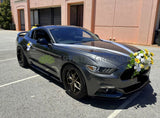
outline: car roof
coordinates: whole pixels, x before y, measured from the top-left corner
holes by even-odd
[[[80,28],[82,27],[74,26],[67,26],[55,25],[50,25],[48,26],[41,26],[37,28],[51,29],[50,30],[52,29],[59,28]]]

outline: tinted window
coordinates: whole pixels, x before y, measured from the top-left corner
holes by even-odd
[[[50,39],[47,33],[43,30],[35,30],[34,32],[33,30],[32,37],[33,39],[37,40],[43,38],[45,38],[49,43],[50,41]]]
[[[50,30],[52,35],[53,35],[54,39],[56,42],[57,43],[69,43],[67,44],[76,43],[87,42],[99,40],[99,38],[92,33],[86,30],[80,28],[72,27],[60,27],[62,28],[57,28]]]

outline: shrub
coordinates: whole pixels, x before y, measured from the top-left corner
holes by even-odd
[[[0,4],[0,27],[6,29],[10,29],[11,24],[12,22],[12,18],[10,4],[10,0],[4,0],[4,2]]]

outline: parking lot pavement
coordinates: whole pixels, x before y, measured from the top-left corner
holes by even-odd
[[[152,68],[150,77],[151,81],[151,84],[147,86],[141,91],[137,93],[132,95],[132,96],[125,100],[117,100],[97,98],[87,98],[86,100],[80,101],[75,100],[66,94],[61,83],[51,80],[51,78],[45,76],[32,69],[27,69],[21,68],[18,64],[16,57],[16,47],[15,43],[17,32],[13,31],[0,31],[0,97],[0,118],[41,118],[45,117],[50,118],[68,118],[66,117],[75,118],[80,118],[84,117],[89,118],[102,118],[106,117],[113,118],[117,117],[122,118],[137,118],[141,117],[145,118],[156,117],[158,118],[158,116],[160,109],[160,105],[159,101],[160,99],[159,95],[160,91],[159,81],[160,75],[160,48],[149,47],[141,46],[137,46],[141,48],[146,48],[155,53],[155,58],[154,56],[155,63]]]
[[[0,54],[0,60],[2,60],[5,61],[3,60],[10,59],[16,58],[16,53],[15,49],[11,50],[4,50],[2,51],[1,49]],[[2,61],[0,61],[1,63]]]
[[[16,46],[15,44],[16,42],[16,37],[18,32],[16,31],[9,31],[4,30],[0,31],[0,53],[1,51],[5,51],[10,50],[8,51],[12,50],[15,50]]]

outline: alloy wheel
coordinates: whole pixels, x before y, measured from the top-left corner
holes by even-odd
[[[78,94],[81,90],[81,81],[79,77],[77,72],[73,69],[72,69],[68,71],[66,75],[66,79],[67,85],[69,90],[75,94]]]

